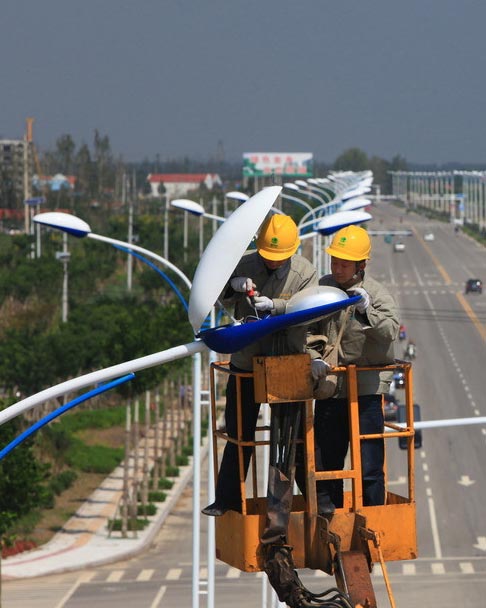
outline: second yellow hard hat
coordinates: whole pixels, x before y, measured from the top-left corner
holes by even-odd
[[[334,257],[346,260],[357,261],[365,260],[370,258],[371,246],[371,242],[368,234],[366,230],[359,226],[353,225],[349,225],[336,232],[330,245],[325,252]]]

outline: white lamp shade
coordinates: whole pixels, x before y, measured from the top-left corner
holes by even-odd
[[[198,332],[242,256],[282,190],[278,185],[264,189],[249,199],[246,203],[235,210],[218,229],[207,246],[196,269],[193,280],[189,303],[189,320],[195,332]]]
[[[60,212],[46,212],[34,216],[33,221],[37,223],[61,230],[76,237],[84,237],[92,231],[88,223],[81,219],[71,214]]]

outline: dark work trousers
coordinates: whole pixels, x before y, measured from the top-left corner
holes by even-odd
[[[238,445],[227,441],[219,470],[215,494],[216,503],[222,506],[233,507],[240,511],[241,499],[238,458]],[[242,424],[244,441],[253,441],[255,437],[255,430],[257,423],[260,404],[254,401],[254,386],[252,378],[241,378]],[[233,438],[237,438],[237,412],[236,379],[235,375],[229,375],[226,391],[225,421],[227,434]],[[245,478],[247,473],[252,452],[252,447],[243,447]],[[232,371],[244,371],[230,365]]]
[[[314,422],[316,471],[343,470],[349,443],[348,399],[335,399],[316,400]],[[385,495],[384,480],[384,439],[374,439],[361,441],[362,476],[363,482],[363,504],[367,506],[384,504]],[[384,428],[384,420],[381,395],[366,395],[358,397],[360,434],[382,433]],[[336,507],[343,507],[343,480],[322,480],[317,482],[317,494],[328,494]]]

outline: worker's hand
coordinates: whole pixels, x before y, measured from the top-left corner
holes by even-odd
[[[311,371],[313,380],[316,382],[325,377],[331,367],[328,363],[321,359],[313,359],[311,362]]]
[[[269,311],[273,310],[274,306],[274,301],[266,296],[255,296],[253,299],[254,304],[254,308],[258,311]]]
[[[370,304],[370,297],[367,291],[363,288],[353,288],[347,291],[352,295],[357,295],[361,296],[361,300],[356,304],[356,309],[360,314],[365,314]]]
[[[232,288],[235,292],[240,292],[245,293],[254,290],[256,286],[251,278],[243,277],[235,277],[230,280],[230,284]]]

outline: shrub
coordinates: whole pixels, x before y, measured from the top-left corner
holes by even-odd
[[[138,505],[137,511],[137,515],[150,516],[151,516],[155,515],[157,511],[157,507],[153,503],[149,503],[144,508],[144,505]]]
[[[51,479],[48,485],[51,490],[57,495],[59,495],[65,490],[72,486],[72,485],[78,476],[76,472],[72,470],[65,470],[60,473]]]
[[[120,463],[123,459],[124,455],[124,448],[112,448],[100,445],[88,446],[76,438],[67,454],[66,458],[68,465],[76,469],[86,472],[91,472],[105,474],[112,472]]]
[[[187,466],[189,462],[189,460],[187,456],[183,454],[179,456],[177,456],[176,460],[176,464],[179,466]]]
[[[166,475],[169,477],[178,477],[179,475],[179,468],[175,466],[168,465],[166,469]]]
[[[157,491],[152,491],[148,493],[148,498],[150,502],[164,502],[166,499],[167,495],[165,492]]]
[[[174,483],[173,481],[166,478],[161,478],[160,480],[159,478],[158,487],[160,489],[170,489],[173,487]]]
[[[143,530],[150,522],[146,519],[136,519],[134,523],[133,520],[129,518],[127,522],[127,528],[129,531],[138,530]],[[122,519],[117,519],[115,520],[109,520],[109,528],[114,531],[121,531],[122,527]]]

